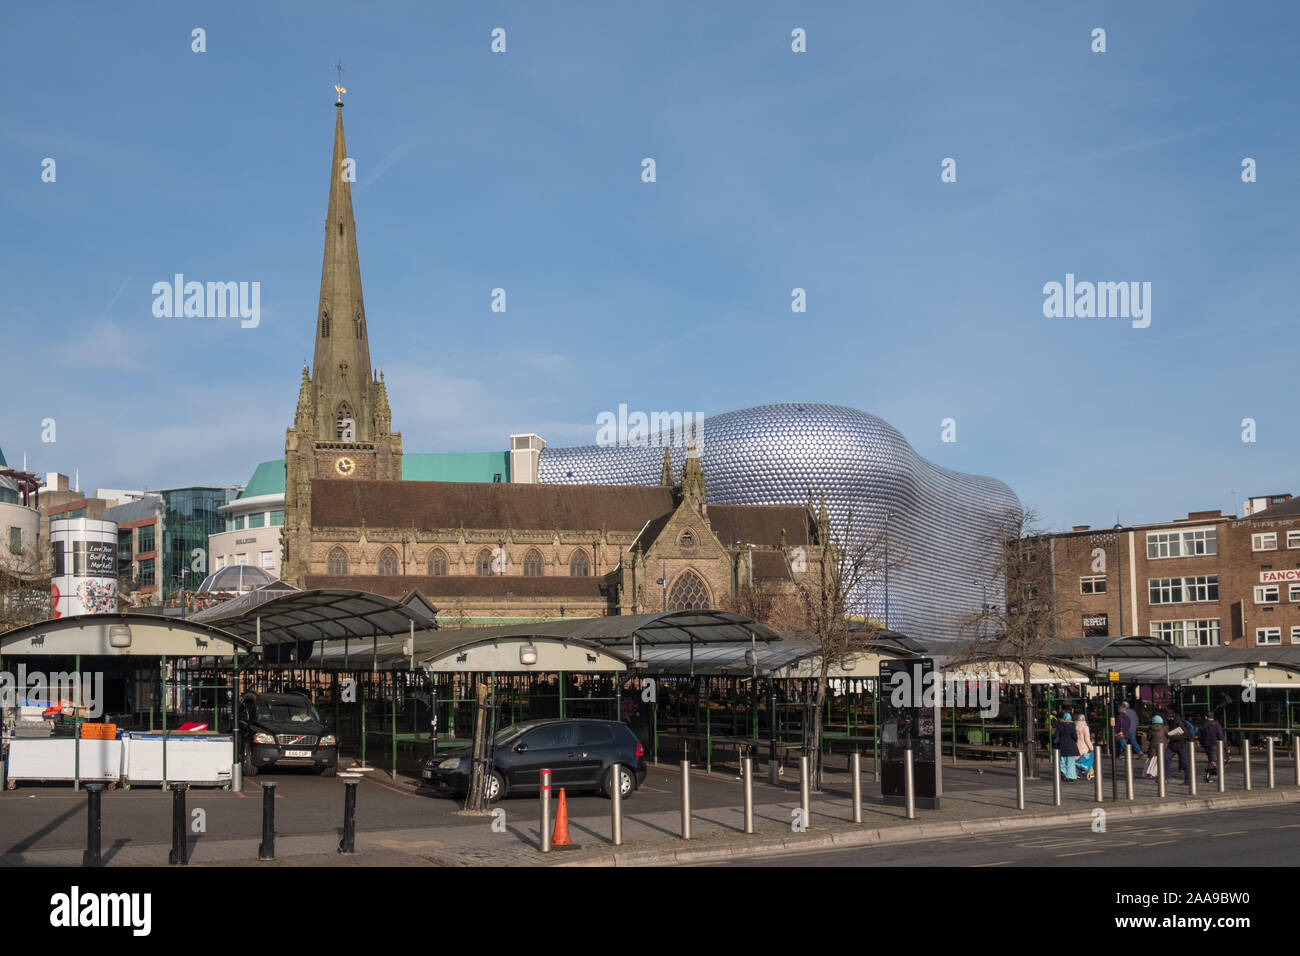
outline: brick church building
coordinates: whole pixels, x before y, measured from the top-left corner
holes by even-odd
[[[734,607],[749,588],[792,595],[797,577],[818,574],[828,524],[825,507],[773,506],[708,504],[704,472],[692,448],[677,475],[667,449],[658,486],[535,484],[536,462],[520,470],[523,482],[492,483],[402,480],[402,435],[394,430],[385,382],[371,367],[340,102],[337,106],[313,368],[304,368],[294,423],[287,431],[283,579],[299,587],[349,587],[399,597],[416,588],[436,605],[447,623],[495,623],[527,618],[624,614],[666,609]]]

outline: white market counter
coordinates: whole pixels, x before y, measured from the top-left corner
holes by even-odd
[[[73,781],[79,777],[82,782],[101,782],[115,784],[122,779],[123,740],[78,739],[70,737],[25,738],[15,737],[9,742],[8,789],[14,789],[17,781]]]
[[[195,733],[171,733],[166,736],[164,773],[164,735],[160,732],[129,731],[122,734],[123,777],[127,786],[168,783],[188,783],[194,785],[227,787],[232,783],[233,735],[203,732]]]

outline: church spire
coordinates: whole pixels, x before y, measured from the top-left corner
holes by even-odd
[[[701,465],[695,439],[693,425],[690,431],[686,458],[681,477],[681,487],[683,499],[689,500],[694,508],[702,515],[707,515],[707,499],[704,473]]]
[[[661,485],[671,487],[675,485],[675,482],[671,458],[670,447],[665,444],[661,476]]]
[[[371,441],[374,436],[372,376],[350,185],[355,178],[353,164],[348,158],[344,134],[340,88],[336,109],[336,120],[330,174],[330,184],[316,334],[313,378],[317,393],[316,440],[337,440],[340,436],[340,420],[352,419],[354,441]]]

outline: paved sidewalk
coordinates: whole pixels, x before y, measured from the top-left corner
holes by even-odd
[[[871,772],[864,773],[864,824],[853,825],[848,775],[828,772],[825,790],[810,797],[810,825],[805,833],[791,827],[799,804],[798,786],[787,781],[777,788],[756,780],[755,789],[766,791],[755,805],[755,835],[743,835],[742,787],[735,781],[736,805],[695,811],[690,842],[680,839],[680,810],[639,812],[636,795],[624,801],[624,846],[612,846],[608,803],[587,802],[602,809],[570,813],[570,831],[578,849],[539,853],[539,802],[531,799],[506,800],[478,822],[368,830],[359,817],[355,855],[338,855],[339,832],[277,837],[275,862],[256,862],[258,839],[191,838],[190,866],[410,866],[667,865],[725,860],[797,850],[890,843],[1071,823],[1090,827],[1097,807],[1104,807],[1109,820],[1177,814],[1191,810],[1300,803],[1300,789],[1289,783],[1268,791],[1257,776],[1256,789],[1245,793],[1239,780],[1230,780],[1227,794],[1201,784],[1201,795],[1192,799],[1183,785],[1168,784],[1166,799],[1158,798],[1154,781],[1136,781],[1134,801],[1124,799],[1124,781],[1119,782],[1120,801],[1112,802],[1109,778],[1104,785],[1104,804],[1094,803],[1094,785],[1084,781],[1062,784],[1062,806],[1054,807],[1050,777],[1026,782],[1026,811],[1015,810],[1014,774],[1005,768],[972,764],[944,768],[945,790],[940,811],[916,810],[916,820],[906,820],[904,808],[884,805]],[[102,848],[105,866],[166,866],[168,844],[126,842]],[[35,849],[0,857],[1,866],[80,866],[80,849]],[[676,786],[681,781],[674,768],[655,768],[670,774]],[[707,779],[724,782],[735,777],[715,772]]]

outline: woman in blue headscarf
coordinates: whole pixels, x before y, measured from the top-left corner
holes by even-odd
[[[1069,713],[1064,713],[1056,727],[1055,744],[1059,754],[1061,774],[1065,780],[1074,781],[1078,779],[1076,764],[1079,754],[1076,729]]]

